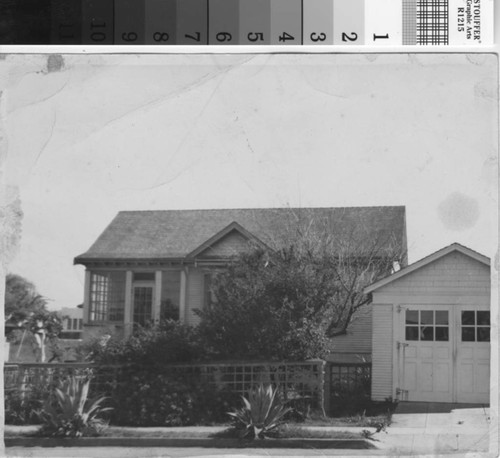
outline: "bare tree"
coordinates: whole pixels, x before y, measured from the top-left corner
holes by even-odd
[[[363,218],[362,214],[345,209],[337,209],[333,215],[327,211],[322,215],[317,210],[303,209],[289,209],[288,219],[281,235],[271,239],[270,247],[274,250],[293,249],[305,262],[317,265],[325,281],[325,293],[330,294],[329,303],[329,322],[326,328],[327,335],[331,337],[345,334],[357,311],[369,302],[369,297],[363,292],[365,287],[388,275],[400,266],[405,265],[407,260],[405,228],[394,227],[394,231],[387,230],[387,226],[372,224],[369,218]]]

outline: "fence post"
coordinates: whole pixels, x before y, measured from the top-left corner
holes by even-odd
[[[323,411],[326,417],[331,415],[331,369],[330,371],[331,365],[329,362],[323,361],[324,378],[323,379]]]
[[[319,385],[320,404],[322,411],[324,417],[326,417],[325,402],[326,397],[325,394],[325,390],[327,389],[325,383],[325,374],[324,372],[325,368],[325,364],[326,364],[324,360],[319,361]]]
[[[20,365],[18,365],[18,376],[17,383],[20,395],[21,400],[23,401],[25,400],[26,384],[26,374],[27,372],[25,367]]]

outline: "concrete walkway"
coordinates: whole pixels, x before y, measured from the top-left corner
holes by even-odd
[[[385,433],[381,433],[374,436],[380,441],[375,444],[390,455],[425,454],[438,454],[472,452],[487,452],[489,448],[489,434],[491,422],[489,415],[489,408],[481,406],[473,407],[462,405],[457,405],[430,403],[400,403],[392,419],[392,423]]]

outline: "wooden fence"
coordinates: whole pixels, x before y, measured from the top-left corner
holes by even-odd
[[[271,384],[279,389],[284,400],[291,401],[298,399],[309,399],[312,407],[319,408],[328,413],[335,397],[344,394],[359,393],[361,389],[369,396],[371,369],[371,363],[327,363],[322,360],[310,360],[312,361],[279,363],[275,362],[218,363],[200,364],[183,364],[163,366],[164,374],[170,374],[186,379],[191,377],[200,378],[205,382],[221,388],[225,388],[239,394],[245,394],[254,386],[260,383]],[[123,378],[133,374],[133,368],[116,365],[101,366],[88,363],[20,363],[4,365],[4,384],[6,392],[17,391],[22,395],[29,392],[36,386],[46,386],[47,390],[60,379],[73,375],[85,375],[91,371],[93,375],[92,390],[112,397],[114,389]]]

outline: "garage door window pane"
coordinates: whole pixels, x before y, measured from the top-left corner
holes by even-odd
[[[434,323],[434,319],[433,318],[434,312],[432,311],[421,311],[421,324],[427,325],[431,325]]]
[[[478,327],[477,330],[477,341],[480,342],[489,342],[490,340],[490,328],[488,327]]]
[[[420,329],[420,336],[422,341],[432,341],[434,336],[433,335],[433,327],[429,326],[422,326]]]
[[[436,341],[447,341],[449,340],[448,327],[436,327]]]
[[[473,311],[462,311],[462,325],[472,325],[472,327],[475,323],[475,312]]]
[[[489,326],[490,324],[490,312],[488,311],[477,311],[477,324],[481,326]]]
[[[473,327],[466,327],[462,328],[462,341],[465,342],[474,342],[475,340],[475,328]]]
[[[416,310],[407,310],[406,313],[406,324],[411,324],[418,325],[418,311]]]
[[[448,311],[436,311],[436,324],[439,325],[448,325]]]
[[[418,337],[418,327],[416,326],[407,326],[406,329],[406,340],[412,341],[416,341],[419,340]]]

